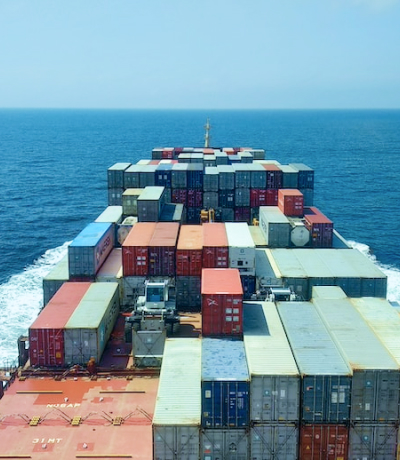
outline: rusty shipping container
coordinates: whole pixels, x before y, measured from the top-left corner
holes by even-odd
[[[300,439],[299,460],[348,460],[349,434],[349,429],[347,425],[333,424],[311,424],[300,426]]]
[[[149,251],[148,247],[157,224],[153,222],[143,222],[141,223],[137,223],[131,230],[122,245],[122,261],[124,277],[129,276],[144,276],[148,275],[149,269]]]
[[[153,234],[149,243],[149,270],[148,274],[151,276],[175,276],[176,270],[176,247],[180,225],[179,223],[165,222],[158,222],[155,227]]]
[[[281,211],[287,216],[295,216],[302,217],[304,213],[304,199],[303,195],[299,190],[295,189],[280,189],[278,192],[278,206]]]
[[[181,225],[176,251],[176,275],[181,276],[200,276],[202,268],[203,237],[203,227],[200,225]]]
[[[243,291],[239,271],[236,269],[202,269],[202,276],[201,292],[202,296],[202,332],[204,336],[241,336],[243,331]]]
[[[224,223],[206,223],[202,225],[203,229],[203,253],[202,260],[203,268],[228,268],[229,260],[229,253],[228,242],[225,225]]]
[[[59,289],[29,328],[29,353],[31,366],[63,366],[65,362],[64,343],[64,329],[68,321],[76,309],[92,283],[86,282],[66,282]]]

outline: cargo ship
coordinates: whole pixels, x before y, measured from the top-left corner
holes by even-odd
[[[0,386],[0,458],[69,459],[85,458],[159,460],[315,460],[396,459],[399,441],[400,312],[386,300],[387,278],[371,261],[347,243],[334,227],[334,223],[314,205],[314,170],[303,163],[282,164],[266,157],[264,149],[209,147],[209,124],[204,148],[154,148],[146,160],[113,164],[107,171],[108,202],[103,213],[75,236],[64,259],[43,279],[43,308],[25,336],[19,339],[19,367],[1,375],[5,385]]]

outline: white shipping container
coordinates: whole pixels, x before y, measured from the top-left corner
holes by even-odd
[[[247,223],[239,222],[227,222],[225,225],[229,249],[229,267],[239,269],[241,275],[255,275],[255,245]]]

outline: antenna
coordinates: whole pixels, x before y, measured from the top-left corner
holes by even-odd
[[[209,122],[209,120],[207,117],[207,121],[205,127],[206,132],[205,133],[205,148],[209,148],[210,144],[210,132],[211,126]]]

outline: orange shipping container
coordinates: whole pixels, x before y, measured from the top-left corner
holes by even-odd
[[[181,276],[200,276],[202,267],[203,236],[203,227],[200,225],[183,225],[180,229],[176,252],[176,275]]]
[[[149,252],[148,247],[156,227],[156,222],[139,222],[131,229],[122,246],[122,254],[123,276],[144,276],[148,275],[149,269]]]
[[[228,268],[229,264],[229,251],[225,225],[224,223],[205,223],[202,225],[203,231],[203,268]]]
[[[178,238],[180,223],[162,222],[157,222],[152,237],[149,243],[149,275],[154,276],[175,276],[176,260],[176,246]]]
[[[303,195],[299,190],[295,189],[279,189],[278,194],[278,206],[281,211],[287,216],[303,216],[304,210],[304,199]]]

